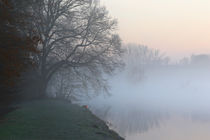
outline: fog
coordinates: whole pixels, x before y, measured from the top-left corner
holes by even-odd
[[[81,138],[88,136],[93,137],[92,132],[102,138],[111,138],[112,133],[99,131],[105,127],[92,116],[93,122],[85,115],[79,111],[75,113],[68,112],[73,117],[78,118],[78,122],[69,122],[60,112],[56,122],[50,115],[48,120],[41,109],[24,109],[28,102],[34,103],[35,100],[45,100],[44,106],[48,107],[49,100],[57,100],[82,105],[82,112],[87,113],[88,110],[103,120],[109,127],[128,140],[181,140],[210,139],[210,56],[209,42],[210,28],[210,11],[209,7],[210,1],[174,0],[170,1],[166,0],[141,0],[125,1],[112,0],[28,0],[0,0],[0,50],[0,123],[5,124],[0,127],[0,131],[4,130],[2,134],[8,138],[25,138],[32,132],[32,138],[35,131],[28,129],[41,130],[36,132],[47,132],[46,139],[53,137],[52,133],[43,126],[56,126],[51,130],[59,130],[56,123],[65,124],[64,131],[57,131],[55,139],[65,138],[71,135],[77,137],[83,134]],[[68,122],[70,127],[75,127],[76,133],[69,134],[65,132],[74,129],[66,127],[66,123],[60,122],[60,116],[64,117],[62,121]],[[129,42],[142,43],[159,49],[150,48],[144,45],[124,44]],[[24,123],[19,129],[14,125],[19,125],[19,121]],[[184,55],[190,55],[178,60],[174,59]],[[55,111],[59,108],[55,107],[46,110]],[[68,109],[73,111],[78,109],[72,106]],[[17,113],[11,113],[11,118],[9,112],[17,110]],[[56,114],[46,111],[47,115]],[[37,134],[38,139],[43,135]],[[52,125],[46,121],[53,121]],[[14,136],[10,131],[14,129]],[[64,108],[64,114],[68,111]],[[87,127],[91,132],[86,131]],[[12,123],[15,115],[15,121]]]
[[[136,67],[140,60],[137,60],[130,65],[127,60],[124,70],[121,71],[115,76],[108,78],[111,86],[111,96],[101,96],[92,100],[87,103],[94,114],[105,120],[110,127],[126,138],[126,140],[136,140],[141,139],[148,140],[152,139],[161,140],[165,139],[170,140],[174,140],[178,138],[180,140],[191,140],[198,139],[199,135],[206,138],[210,138],[208,131],[210,130],[210,93],[209,95],[210,87],[210,68],[205,61],[205,63],[193,63],[192,56],[189,64],[180,64],[182,63],[162,65],[163,64],[145,66],[141,65],[139,69]],[[138,69],[137,71],[132,71],[132,65],[135,65],[134,70]]]

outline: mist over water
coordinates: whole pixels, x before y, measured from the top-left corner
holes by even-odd
[[[112,86],[111,90],[112,96],[104,98],[105,97],[99,97],[89,102],[89,106],[94,113],[102,119],[108,122],[109,126],[127,139],[125,140],[137,140],[141,139],[148,140],[152,139],[161,140],[197,140],[201,136],[206,139],[210,138],[210,114],[210,67],[205,65],[167,65],[163,66],[156,66],[145,69],[143,74],[140,79],[136,73],[128,74],[128,71],[124,70],[114,77],[110,78],[110,85]]]

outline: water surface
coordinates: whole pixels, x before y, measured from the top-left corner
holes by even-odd
[[[113,95],[107,98],[101,97],[93,100],[89,103],[92,111],[99,117],[108,122],[110,128],[116,131],[127,140],[170,140],[195,140],[210,139],[210,69],[208,68],[203,69],[195,68],[176,68],[162,68],[150,71],[139,81],[133,81],[123,73],[110,80],[112,87],[111,91]]]

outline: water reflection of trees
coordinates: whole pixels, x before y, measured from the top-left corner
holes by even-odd
[[[197,122],[202,124],[203,123],[210,123],[210,112],[207,111],[209,110],[201,110],[203,109],[196,110],[192,110],[188,109],[184,110],[173,110],[161,111],[161,109],[157,110],[153,109],[149,109],[145,107],[130,107],[132,106],[127,107],[124,105],[115,106],[107,105],[99,105],[93,107],[95,108],[91,108],[92,112],[102,119],[108,122],[109,122],[110,128],[115,130],[116,131],[122,136],[126,136],[145,132],[153,128],[155,128],[159,127],[163,125],[169,121],[174,121],[174,119],[178,119],[179,121],[179,118],[186,120],[188,120],[196,123]]]
[[[145,132],[152,128],[160,126],[161,122],[169,118],[169,114],[165,112],[153,111],[150,110],[150,111],[142,109],[129,109],[125,110],[112,108],[111,106],[102,107],[104,108],[99,108],[91,110],[97,115],[97,116],[106,121],[111,123],[110,127],[116,131],[123,136],[139,133]]]
[[[210,122],[210,112],[206,112],[208,111],[204,112],[196,111],[198,112],[194,112],[190,114],[190,119],[191,117],[192,121],[199,121],[204,123],[209,122]]]

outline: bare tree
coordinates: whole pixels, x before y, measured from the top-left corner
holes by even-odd
[[[128,74],[128,78],[135,82],[138,81],[142,80],[145,76],[145,72],[156,67],[164,66],[168,65],[170,60],[169,57],[166,57],[165,54],[161,53],[160,51],[155,49],[149,48],[146,46],[140,45],[130,44],[125,46],[126,52],[124,55],[124,59],[126,66],[126,70]]]
[[[75,75],[80,76],[82,80],[86,80],[94,79],[95,83],[103,83],[103,73],[111,74],[116,67],[120,65],[120,61],[119,57],[122,52],[121,45],[121,41],[118,35],[113,33],[116,27],[117,22],[109,17],[108,13],[105,8],[100,6],[98,3],[91,0],[42,0],[39,2],[33,3],[32,9],[35,17],[34,23],[41,37],[42,43],[40,43],[38,47],[41,53],[35,58],[39,65],[39,69],[40,81],[42,86],[40,88],[42,95],[46,95],[46,89],[49,82],[56,72],[62,69],[67,69],[71,71],[71,75]]]

